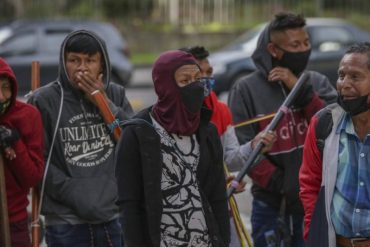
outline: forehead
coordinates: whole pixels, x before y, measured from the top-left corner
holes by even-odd
[[[67,51],[66,56],[73,57],[83,57],[96,58],[101,56],[100,52],[96,52],[95,54],[91,54],[91,55],[87,53],[72,52],[68,52]]]
[[[175,75],[190,75],[200,72],[200,71],[198,66],[194,64],[189,64],[191,65],[184,65],[180,67],[175,71]]]
[[[210,68],[210,64],[208,60],[209,59],[203,59],[201,60],[197,60],[198,63],[202,70],[206,70]]]
[[[339,68],[340,71],[344,70],[357,71],[370,72],[370,71],[368,67],[369,58],[368,58],[367,54],[357,53],[353,53],[349,54],[345,54],[340,63]]]
[[[303,41],[309,38],[307,31],[304,27],[301,28],[299,28],[287,29],[283,31],[273,33],[272,37],[271,37],[275,42],[282,43],[289,43],[297,41]]]
[[[6,76],[0,76],[0,82],[1,84],[10,83],[10,81],[8,77]]]

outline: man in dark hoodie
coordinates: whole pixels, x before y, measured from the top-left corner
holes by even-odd
[[[43,130],[40,113],[35,107],[16,100],[17,92],[17,83],[16,78],[12,70],[6,62],[0,58],[0,146],[1,154],[3,159],[7,199],[7,204],[10,224],[11,244],[12,247],[31,247],[29,233],[27,211],[29,189],[37,184],[42,178],[44,166],[43,153]]]
[[[59,74],[58,79],[34,92],[29,101],[40,110],[45,127],[45,147],[46,171],[44,177],[43,185],[41,189],[42,213],[45,217],[46,227],[46,242],[51,246],[121,246],[121,227],[119,223],[119,210],[115,203],[117,196],[117,188],[114,173],[114,157],[115,143],[111,134],[100,113],[96,103],[91,96],[94,91],[99,90],[106,99],[112,112],[119,121],[126,120],[132,116],[132,109],[125,95],[125,91],[123,87],[110,82],[110,64],[104,41],[95,34],[91,32],[81,30],[69,34],[61,45]]]
[[[309,78],[301,90],[293,106],[283,118],[277,128],[277,140],[271,149],[248,174],[253,180],[252,192],[253,196],[252,223],[252,235],[255,246],[274,246],[280,237],[285,239],[285,246],[290,242],[290,246],[303,246],[302,230],[303,220],[303,208],[298,196],[299,189],[298,174],[302,157],[302,150],[309,121],[314,114],[328,103],[336,102],[336,93],[326,77],[316,72],[307,71]],[[301,16],[287,13],[281,13],[270,23],[260,35],[257,47],[252,57],[257,68],[255,72],[237,82],[230,92],[229,103],[235,123],[276,112],[294,86],[307,64],[311,49],[308,33],[305,29],[305,21]],[[269,119],[258,123],[241,127],[235,130],[240,143],[244,143],[252,139],[257,133],[268,125]]]
[[[125,246],[130,247],[161,247],[165,246],[172,247],[182,246],[195,247],[225,247],[229,245],[230,237],[225,178],[223,167],[222,147],[216,128],[210,121],[212,112],[208,109],[202,107],[205,85],[201,78],[201,72],[193,56],[183,51],[169,51],[162,54],[156,61],[153,67],[152,76],[158,99],[153,106],[140,112],[135,118],[124,125],[121,138],[118,145],[117,156],[116,174],[118,183],[119,203],[123,209]]]

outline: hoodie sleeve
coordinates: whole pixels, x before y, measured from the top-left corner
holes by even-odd
[[[16,158],[12,160],[7,160],[6,164],[14,175],[20,187],[26,190],[36,185],[42,178],[44,168],[43,149],[43,129],[40,114],[35,108],[27,106],[27,111],[23,113],[25,121],[22,121],[22,127],[14,126],[20,133],[21,137],[12,147],[16,154]]]
[[[312,85],[315,92],[319,97],[320,99],[324,101],[325,105],[328,105],[337,101],[337,93],[335,89],[331,84],[328,78],[325,76],[317,72],[311,71],[309,71]]]
[[[304,92],[307,97],[308,94],[310,98],[302,105],[303,109],[303,113],[307,121],[310,122],[311,118],[320,110],[326,105],[336,102],[337,97],[337,93],[329,81],[328,78],[316,72],[310,71],[310,83]],[[305,98],[299,96],[296,98]],[[311,93],[307,93],[308,90]]]
[[[110,83],[108,88],[107,91],[107,95],[109,99],[109,107],[116,118],[117,118],[121,121],[127,120],[131,118],[133,115],[133,109],[126,96],[125,88],[115,83]]]
[[[283,171],[275,165],[263,155],[261,160],[260,160],[258,165],[254,166],[248,175],[252,178],[255,183],[264,188],[271,191],[281,193],[283,186]],[[249,96],[252,92],[244,85],[247,81],[241,80],[231,89],[229,96],[229,102],[230,109],[232,113],[234,123],[239,123],[247,119],[251,119],[256,115],[253,109],[253,103],[248,99],[253,98]],[[258,125],[254,124],[249,125],[240,127],[235,130],[237,136],[240,144],[244,144],[250,141],[257,135],[260,130]]]
[[[304,237],[306,240],[307,237],[311,220],[314,209],[318,196],[321,184],[322,178],[322,161],[320,152],[317,147],[315,129],[318,121],[317,117],[313,117],[308,129],[307,135],[305,141],[303,153],[302,165],[300,169],[299,175],[300,189],[300,198],[302,202],[304,209],[305,213],[304,220]]]

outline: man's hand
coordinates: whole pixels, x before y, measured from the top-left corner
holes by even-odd
[[[241,181],[238,186],[235,190],[234,194],[235,192],[235,194],[240,193],[245,191],[246,182],[242,181]],[[226,177],[226,182],[228,186],[229,184],[229,183],[233,182],[231,181],[235,179],[235,176],[231,175],[230,175]]]
[[[84,92],[86,96],[90,101],[96,105],[96,103],[91,95],[94,91],[100,91],[106,97],[104,89],[103,76],[103,74],[99,74],[98,78],[96,79],[92,77],[91,76],[88,72],[81,72],[76,76],[79,80],[78,85],[80,89]]]
[[[298,79],[297,78],[288,68],[280,67],[279,66],[274,68],[269,72],[268,79],[270,81],[282,81],[289,90],[291,90],[294,86]]]
[[[272,131],[260,131],[251,142],[251,146],[253,150],[256,147],[257,143],[261,141],[264,145],[263,150],[262,148],[262,153],[265,153],[271,150],[272,146],[276,140],[277,138],[276,132]]]

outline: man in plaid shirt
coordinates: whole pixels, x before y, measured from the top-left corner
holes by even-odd
[[[300,171],[300,196],[305,209],[305,237],[307,246],[327,246],[331,247],[340,246],[370,246],[370,134],[370,43],[362,43],[350,47],[339,64],[337,87],[338,95],[338,102],[325,108],[313,117],[310,124],[305,143],[302,167]],[[322,139],[324,146],[320,145],[320,131],[331,125],[327,135]]]

